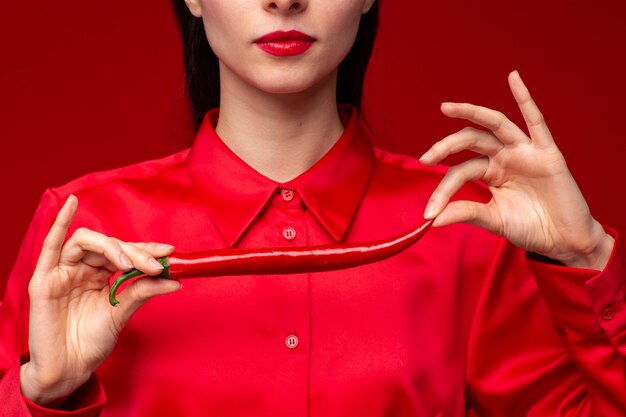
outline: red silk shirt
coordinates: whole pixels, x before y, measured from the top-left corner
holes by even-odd
[[[97,369],[96,374],[61,406],[65,411],[43,409],[20,396],[18,367],[28,354],[28,283],[44,238],[65,198],[72,192],[79,198],[79,209],[71,231],[83,226],[126,241],[154,241],[174,244],[182,252],[228,247],[278,247],[368,241],[395,235],[421,223],[425,203],[442,177],[444,169],[424,167],[414,159],[373,148],[368,135],[353,107],[340,107],[345,132],[331,150],[309,170],[288,183],[279,184],[254,171],[227,148],[214,132],[218,110],[208,113],[192,148],[162,159],[83,177],[64,186],[46,191],[23,244],[0,308],[0,407],[2,416],[188,416],[425,416],[591,416],[626,416],[626,310],[626,255],[618,241],[605,271],[571,269],[531,259],[505,240],[473,226],[459,225],[431,229],[419,243],[389,260],[342,271],[278,276],[239,276],[186,279],[180,292],[153,299],[140,308],[123,331],[111,356]],[[490,195],[484,186],[470,183],[455,198],[487,201]]]

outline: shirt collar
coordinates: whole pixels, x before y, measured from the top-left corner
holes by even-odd
[[[373,150],[369,137],[355,108],[349,105],[340,105],[338,110],[345,131],[335,144],[317,163],[287,184],[278,183],[257,172],[231,151],[218,136],[214,130],[219,116],[219,108],[208,111],[199,129],[189,155],[189,169],[191,180],[210,216],[228,247],[233,246],[261,212],[277,188],[293,188],[300,196],[306,207],[336,242],[341,241],[365,193],[373,167]]]

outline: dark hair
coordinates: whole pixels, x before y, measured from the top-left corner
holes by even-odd
[[[172,5],[179,28],[182,40],[182,48],[186,79],[186,89],[192,109],[192,117],[195,130],[199,128],[206,112],[211,109],[219,106],[220,93],[219,86],[219,65],[218,60],[208,43],[202,20],[192,15],[183,0],[172,0]],[[373,48],[379,21],[379,0],[376,0],[368,12],[362,15],[357,35],[352,49],[340,64],[338,70],[337,102],[353,104],[360,113],[363,88],[366,69],[370,59]]]

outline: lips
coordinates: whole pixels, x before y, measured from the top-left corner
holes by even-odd
[[[304,33],[294,30],[289,31],[277,31],[269,33],[255,40],[256,45],[265,52],[275,56],[292,56],[301,54],[310,48],[316,39]]]
[[[294,30],[290,31],[277,31],[269,33],[257,39],[255,42],[256,43],[284,42],[289,41],[299,41],[312,42],[316,39],[304,33]]]

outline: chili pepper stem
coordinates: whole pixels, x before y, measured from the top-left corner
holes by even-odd
[[[116,293],[119,287],[125,282],[133,278],[141,276],[147,274],[137,269],[132,269],[117,277],[113,284],[111,285],[109,297],[109,302],[113,307],[117,306],[119,302],[116,298]],[[164,268],[159,277],[169,278],[169,263],[166,256],[161,258],[157,259],[158,261]]]

